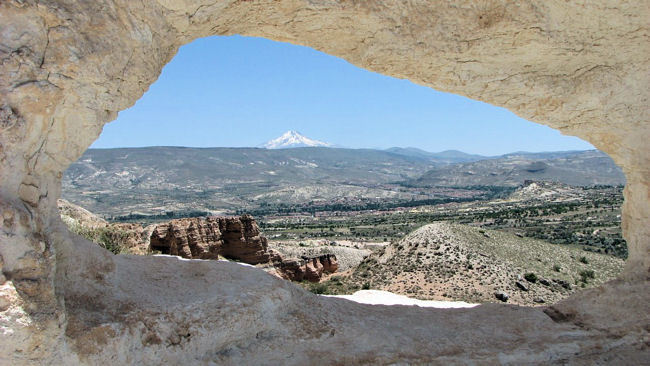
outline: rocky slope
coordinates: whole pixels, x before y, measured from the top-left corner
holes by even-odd
[[[564,202],[570,202],[579,199],[582,193],[583,187],[575,187],[555,182],[526,180],[521,187],[518,188],[506,198],[509,200],[514,201],[555,201],[560,200]]]
[[[150,225],[144,228],[137,224],[109,223],[89,211],[63,200],[59,200],[59,208],[62,219],[70,230],[117,254],[142,254],[157,253],[171,255],[189,259],[230,259],[253,265],[264,264],[270,273],[286,280],[319,282],[324,275],[336,272],[339,268],[336,255],[331,253],[322,254],[312,253],[289,253],[285,251],[281,254],[273,249],[269,249],[267,239],[261,235],[257,223],[249,214],[238,217],[201,217],[178,219],[159,224]]]
[[[116,254],[124,253],[133,254],[146,254],[150,252],[149,243],[149,238],[153,228],[149,227],[145,228],[138,224],[124,223],[109,223],[87,210],[62,199],[58,200],[58,208],[62,221],[65,223],[69,230],[94,242],[104,248]]]
[[[604,255],[584,251],[577,247],[556,245],[528,238],[521,238],[507,233],[442,222],[428,225],[417,230],[400,241],[387,246],[382,253],[372,255],[365,259],[345,282],[360,286],[367,284],[373,288],[424,299],[439,300],[462,300],[470,302],[498,302],[497,293],[505,294],[509,303],[528,305],[555,303],[581,288],[596,286],[618,275],[623,267],[623,260]]]

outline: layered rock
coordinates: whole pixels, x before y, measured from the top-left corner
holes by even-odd
[[[319,282],[322,278],[324,274],[330,274],[336,272],[339,266],[335,255],[331,254],[324,254],[319,256],[310,258],[309,257],[305,257],[298,259],[294,258],[281,260],[280,262],[275,265],[276,271],[281,278],[293,281],[301,281],[306,280],[312,282]]]
[[[268,250],[267,238],[261,236],[257,223],[250,215],[244,215],[240,217],[228,217],[186,218],[173,220],[169,222],[155,226],[150,237],[150,249],[165,254],[176,255],[184,258],[203,259],[216,259],[220,256],[241,261],[250,264],[257,264],[271,262],[277,255]]]
[[[222,235],[220,227],[220,218],[209,217],[207,218],[188,218],[178,219],[162,224],[156,225],[153,230],[150,237],[150,247],[153,252],[159,252],[163,254],[176,255],[185,258],[210,259],[217,259],[223,245]]]
[[[268,249],[268,243],[266,238],[260,235],[259,227],[253,218],[249,215],[244,215],[240,217],[203,217],[178,219],[156,225],[151,232],[149,245],[152,251],[192,259],[218,259],[219,256],[240,261],[249,264],[272,264],[275,268],[275,272],[281,278],[293,281],[304,281],[319,282],[324,274],[333,273],[338,269],[337,257],[332,254],[324,254],[320,256],[284,259],[275,251]]]

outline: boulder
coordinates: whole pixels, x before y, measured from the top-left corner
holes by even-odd
[[[507,302],[509,298],[509,296],[506,292],[502,291],[496,291],[494,294],[497,299],[503,302]]]
[[[529,289],[526,284],[525,284],[521,281],[516,281],[515,284],[520,290],[525,291],[529,291]]]
[[[551,282],[549,280],[542,278],[540,279],[539,280],[540,284],[544,285],[545,286],[551,286]]]

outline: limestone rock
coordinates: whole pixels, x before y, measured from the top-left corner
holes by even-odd
[[[0,2],[0,196],[0,249],[6,281],[0,290],[11,305],[0,314],[0,364],[303,364],[337,355],[336,363],[397,364],[465,363],[512,364],[645,364],[650,357],[648,348],[650,241],[650,107],[650,40],[648,1],[461,1],[439,2],[295,0],[267,1],[184,0],[130,1],[126,0],[62,1],[9,0]],[[584,139],[611,156],[627,175],[622,227],[630,252],[622,279],[578,294],[547,310],[490,304],[470,309],[444,310],[362,305],[313,295],[255,269],[214,261],[181,261],[176,258],[144,256],[115,256],[69,232],[61,222],[56,208],[62,172],[97,138],[103,126],[142,96],[182,45],[200,37],[233,34],[262,37],[309,46],[375,72],[504,107],[522,117]]]

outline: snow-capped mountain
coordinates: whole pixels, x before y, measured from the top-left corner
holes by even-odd
[[[302,135],[296,131],[291,130],[286,132],[281,136],[275,139],[271,140],[260,146],[269,149],[282,149],[286,148],[307,147],[331,147],[332,144],[312,139]]]

